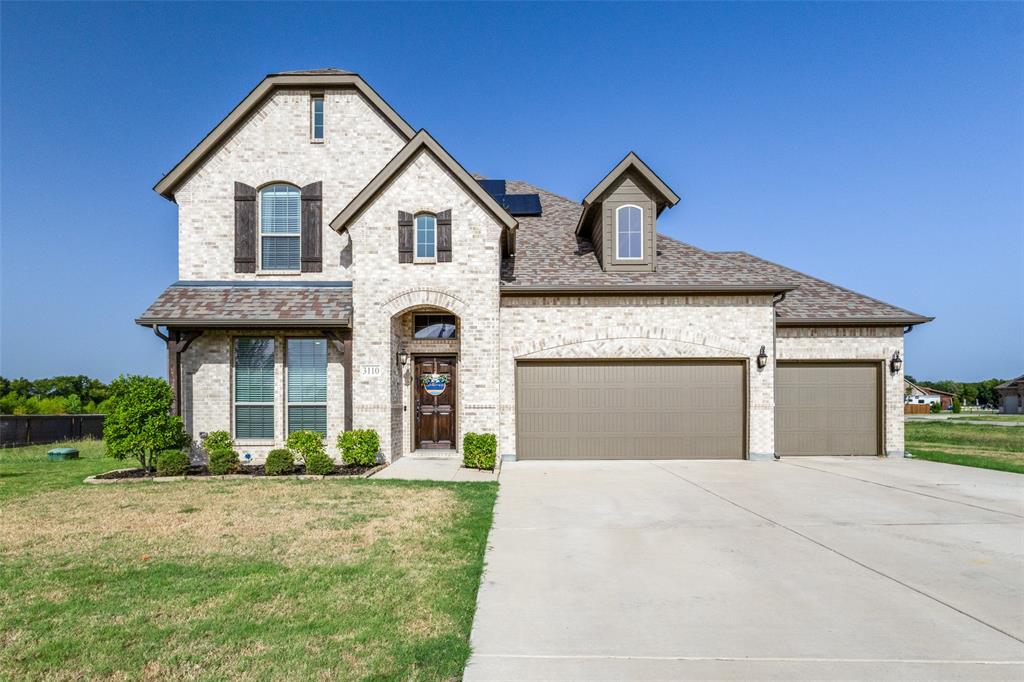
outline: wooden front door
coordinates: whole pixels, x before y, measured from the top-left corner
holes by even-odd
[[[455,449],[455,408],[456,372],[454,356],[417,356],[415,360],[414,394],[415,398],[415,445],[417,449]]]

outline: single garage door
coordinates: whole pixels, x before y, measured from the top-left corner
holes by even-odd
[[[776,373],[776,451],[782,456],[816,455],[877,455],[880,449],[880,363],[783,363],[779,362]]]
[[[590,361],[522,362],[517,365],[517,456],[521,459],[723,459],[744,457],[744,365],[734,362],[651,361]]]

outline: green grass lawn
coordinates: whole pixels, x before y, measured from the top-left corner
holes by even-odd
[[[953,420],[975,420],[1005,422],[1024,422],[1024,415],[996,414],[979,414],[962,413],[949,418]]]
[[[941,421],[909,421],[905,423],[906,449],[918,458],[955,464],[1024,473],[1024,427],[1010,427],[991,425],[968,424],[951,420]]]
[[[458,680],[469,654],[469,637],[497,485],[492,483],[440,483],[338,479],[319,481],[274,480],[83,485],[84,476],[126,465],[103,457],[101,443],[78,443],[83,460],[48,463],[43,446],[0,451],[0,679],[311,679]]]

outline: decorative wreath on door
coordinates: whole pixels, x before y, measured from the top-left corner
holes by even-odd
[[[427,386],[429,384],[436,384],[438,383],[447,385],[450,381],[450,374],[432,373],[420,375],[420,381],[423,386]]]

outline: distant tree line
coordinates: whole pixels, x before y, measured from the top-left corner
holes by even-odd
[[[976,405],[994,407],[998,406],[999,400],[995,387],[1005,381],[1001,379],[993,379],[977,382],[961,382],[949,380],[935,381],[918,380],[907,374],[906,380],[919,386],[930,388],[951,393],[955,395],[962,405],[969,406]]]
[[[110,406],[110,387],[101,381],[82,375],[29,380],[24,378],[10,379],[0,376],[0,414],[12,415],[31,414],[63,414],[108,413]]]

